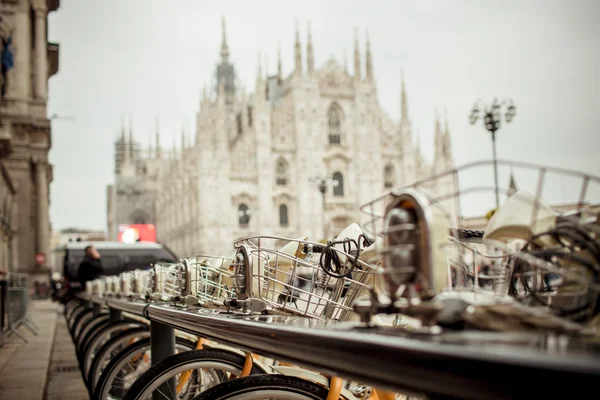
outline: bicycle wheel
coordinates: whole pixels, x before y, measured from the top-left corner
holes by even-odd
[[[154,393],[165,395],[165,392],[172,395],[164,398],[175,399],[190,399],[199,393],[215,385],[239,375],[243,369],[246,357],[240,354],[220,349],[201,349],[181,353],[167,358],[153,366],[137,379],[122,400],[139,400],[152,398]],[[178,375],[193,370],[182,387],[176,387]],[[266,373],[254,363],[250,374],[262,374]],[[210,378],[211,382],[207,382]]]
[[[123,331],[129,329],[143,326],[147,326],[141,322],[133,321],[119,321],[105,327],[98,332],[88,341],[86,346],[81,353],[80,364],[82,367],[83,378],[86,378],[95,355],[104,344],[113,337]]]
[[[244,377],[225,382],[211,388],[194,397],[193,400],[262,400],[266,399],[275,400],[326,400],[329,389],[320,385],[297,377],[275,374],[268,374],[266,375],[257,375]]]
[[[74,325],[73,328],[73,337],[76,341],[80,336],[81,332],[86,325],[91,324],[95,317],[93,310],[92,312],[88,312],[82,315]]]
[[[136,341],[150,337],[150,331],[148,327],[140,327],[125,330],[114,337],[107,342],[99,349],[92,362],[88,372],[86,382],[90,390],[92,394],[103,371],[113,358],[122,350]]]
[[[77,307],[81,304],[79,300],[75,299],[72,299],[64,305],[64,315],[68,318],[73,309]]]
[[[86,308],[86,306],[80,302],[78,300],[77,303],[65,310],[65,317],[67,321],[68,322],[69,322],[75,313],[79,310]]]
[[[85,307],[78,310],[77,311],[68,322],[68,327],[72,337],[74,337],[74,327],[83,316],[89,313],[92,313],[93,311],[91,308]]]
[[[79,352],[81,350],[81,346],[83,339],[87,337],[88,333],[96,329],[100,326],[105,325],[109,323],[109,317],[107,314],[103,314],[88,322],[85,326],[83,326],[76,338],[75,343],[76,352]]]
[[[151,346],[150,338],[143,338],[126,347],[113,358],[104,369],[97,382],[92,394],[91,399],[96,400],[117,399],[121,399],[129,388],[150,366],[151,358],[151,354],[150,350]],[[176,336],[176,351],[188,351],[192,350],[196,347],[196,343],[190,340]]]

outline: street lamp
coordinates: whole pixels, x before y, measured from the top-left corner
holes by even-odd
[[[316,185],[318,189],[322,196],[322,221],[323,235],[326,239],[326,233],[325,210],[325,204],[326,194],[328,187],[336,187],[340,184],[338,181],[332,178],[312,177],[308,181]]]
[[[506,123],[510,123],[513,119],[516,113],[516,107],[511,99],[500,102],[495,98],[491,106],[489,107],[480,100],[476,102],[471,112],[469,119],[471,124],[474,125],[479,118],[481,112],[483,111],[483,120],[486,130],[492,134],[493,152],[494,177],[495,181],[495,188],[496,208],[499,208],[498,180],[496,146],[496,133],[501,127],[502,114],[503,108],[505,112],[504,116]]]

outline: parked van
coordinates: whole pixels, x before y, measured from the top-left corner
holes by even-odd
[[[164,245],[158,243],[148,242],[140,242],[133,244],[126,244],[119,242],[97,241],[99,242],[71,242],[56,251],[60,252],[64,251],[63,264],[63,274],[70,280],[77,275],[79,265],[85,256],[84,251],[87,246],[92,245],[97,249],[101,256],[101,260],[103,268],[103,275],[117,275],[123,272],[138,269],[146,269],[156,262],[177,262],[179,259],[173,252]]]

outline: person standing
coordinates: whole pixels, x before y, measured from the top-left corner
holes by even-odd
[[[101,262],[101,257],[99,253],[95,247],[90,245],[85,248],[85,256],[80,264],[77,272],[76,281],[80,283],[82,287],[81,291],[85,289],[86,282],[94,280],[100,277],[103,271],[103,268]]]

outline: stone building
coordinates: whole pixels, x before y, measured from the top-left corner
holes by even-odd
[[[107,202],[108,232],[109,240],[117,240],[119,224],[156,224],[156,195],[160,182],[160,173],[166,170],[166,161],[162,157],[159,141],[158,129],[156,139],[156,152],[148,152],[143,156],[141,146],[134,141],[132,124],[129,125],[129,139],[127,139],[127,128],[123,121],[121,136],[115,143],[115,163],[114,167],[115,177],[115,184],[107,186]]]
[[[2,216],[2,235],[0,239],[0,269],[33,273],[48,273],[47,268],[36,261],[36,254],[43,254],[46,258],[50,256],[49,185],[52,180],[52,167],[48,162],[47,156],[51,146],[51,125],[47,116],[48,78],[57,73],[59,44],[47,42],[47,14],[58,9],[60,0],[0,0],[0,36],[2,40],[0,50],[6,55],[12,55],[13,65],[3,64],[2,79],[3,95],[0,101],[0,212]]]
[[[116,185],[124,188],[119,192],[109,188],[109,207],[115,207],[109,215],[109,226],[130,222],[133,209],[140,209],[156,223],[158,239],[181,255],[230,252],[234,239],[258,233],[293,237],[308,235],[315,240],[333,236],[352,222],[364,222],[359,206],[394,187],[454,166],[448,126],[437,120],[435,124],[435,157],[432,164],[425,161],[409,117],[407,92],[402,80],[400,95],[401,121],[395,124],[378,103],[376,79],[368,37],[364,51],[360,51],[358,37],[355,41],[353,73],[333,58],[317,67],[310,31],[304,49],[297,29],[292,72],[283,74],[282,59],[278,57],[277,74],[266,77],[259,63],[254,93],[249,93],[237,81],[223,22],[222,42],[213,87],[204,89],[197,114],[195,141],[189,144],[182,138],[181,151],[168,159],[162,158],[159,146],[152,157],[138,160],[138,165],[151,165],[156,168],[122,170],[116,174]],[[314,178],[327,179],[328,186],[322,196]],[[133,183],[128,193],[125,189],[128,180]]]

